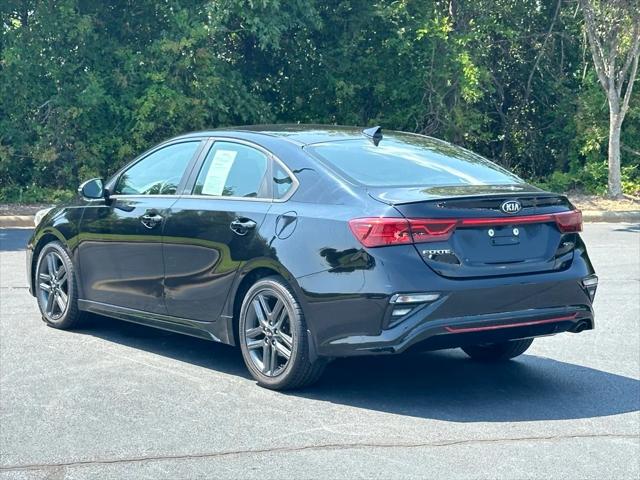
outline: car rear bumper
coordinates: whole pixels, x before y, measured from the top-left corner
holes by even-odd
[[[394,247],[393,257],[376,259],[374,268],[337,273],[327,271],[297,279],[304,312],[316,352],[319,356],[336,357],[371,354],[390,354],[402,352],[414,346],[429,349],[452,348],[469,345],[548,335],[569,331],[575,332],[593,328],[592,296],[584,281],[596,277],[584,249],[577,250],[571,265],[565,270],[534,274],[459,280],[443,278],[415,262],[415,252],[405,252],[399,247]],[[428,299],[432,293],[438,299],[410,305],[399,303],[398,294],[403,296],[414,294]],[[400,307],[411,307],[408,311],[394,317],[394,310]]]
[[[319,352],[323,355],[340,357],[345,356],[400,353],[412,347],[429,350],[457,347],[549,335],[565,332],[577,332],[593,328],[593,314],[590,308],[582,306],[571,307],[530,309],[522,311],[507,312],[431,320],[424,310],[417,311],[395,326],[381,331],[379,335],[353,335],[332,340],[322,345]]]

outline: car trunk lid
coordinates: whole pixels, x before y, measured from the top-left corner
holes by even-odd
[[[522,186],[515,191],[498,186],[476,186],[469,190],[453,187],[448,190],[441,187],[434,189],[399,189],[371,190],[370,195],[375,199],[394,206],[405,218],[416,220],[417,229],[412,226],[417,251],[424,262],[437,273],[445,277],[462,278],[522,274],[565,269],[572,261],[575,242],[575,227],[568,229],[561,223],[575,221],[576,212],[566,197],[541,191],[534,187]],[[431,235],[427,233],[450,228],[446,225],[451,225],[450,231],[443,235]],[[421,241],[416,232],[421,227],[426,233]],[[420,194],[424,199],[418,201]],[[432,223],[425,222],[428,218]]]

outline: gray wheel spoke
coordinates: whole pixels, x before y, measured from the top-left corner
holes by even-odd
[[[56,279],[60,280],[61,277],[66,274],[66,270],[64,265],[62,264],[57,270],[55,274]]]
[[[279,314],[279,315],[274,322],[274,328],[277,329],[281,329],[284,322],[288,317],[288,313],[286,309],[287,308],[282,308]]]
[[[252,303],[254,309],[257,316],[258,321],[261,326],[266,327],[268,323],[265,314],[264,310],[262,308],[262,303],[264,303],[259,300],[263,297],[259,296],[258,298],[254,299]]]
[[[291,350],[286,347],[280,340],[276,339],[275,344],[275,350],[279,353],[288,361],[291,356]]]
[[[246,337],[252,339],[253,339],[264,333],[262,327],[259,326],[257,327],[246,330]]]
[[[66,302],[62,295],[63,295],[67,296],[62,292],[58,292],[56,296],[55,294],[55,299],[58,306],[60,310],[60,314],[64,312],[66,307]]]
[[[263,342],[263,348],[262,363],[263,373],[267,374],[270,372],[269,367],[271,349],[271,345],[267,342]]]
[[[260,348],[264,346],[264,341],[260,340],[253,340],[255,341],[248,342],[246,343],[247,349],[252,350]]]
[[[67,279],[67,273],[65,269],[58,278],[58,282],[60,286],[64,285],[66,283]]]
[[[287,334],[283,332],[279,332],[278,337],[282,342],[286,348],[291,349],[293,344],[293,340],[292,337]]]
[[[55,297],[55,293],[50,293],[47,297],[45,309],[45,311],[48,315],[52,315]]]
[[[262,314],[263,312],[263,317],[268,324],[269,321],[271,312],[268,306],[267,300],[264,295],[260,294],[259,296],[258,294],[258,301],[261,308]]]
[[[39,288],[44,291],[49,292],[51,291],[51,286],[48,284],[43,282],[39,284]]]
[[[270,312],[269,315],[269,319],[271,324],[275,325],[275,324],[284,308],[284,304],[279,298],[273,308]]]
[[[269,361],[270,365],[269,370],[272,376],[275,372],[277,367],[277,351],[274,344],[273,346],[272,344],[270,352],[270,357]]]
[[[58,304],[63,312],[68,302],[68,298],[67,294],[63,291],[62,290],[58,290],[58,294],[57,296],[59,300],[58,299]]]
[[[50,282],[51,279],[49,275],[44,273],[40,273],[39,275],[39,279],[45,282]]]
[[[55,276],[56,271],[55,264],[55,258],[53,253],[49,253],[46,258],[47,262],[47,266],[48,272],[50,276],[51,277]]]

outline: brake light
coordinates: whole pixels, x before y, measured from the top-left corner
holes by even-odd
[[[583,224],[582,223],[582,214],[580,210],[574,210],[572,211],[555,214],[555,220],[559,230],[563,233],[581,232]]]
[[[357,218],[349,221],[349,226],[352,232],[358,240],[366,247],[374,247],[403,244],[411,244],[411,237],[408,220],[396,218]]]
[[[458,223],[458,221],[454,219],[428,219],[424,220],[420,219],[410,219],[409,222],[412,234],[412,238],[415,243],[442,241],[449,239]]]
[[[453,219],[423,219],[377,218],[357,218],[349,221],[349,227],[357,239],[366,247],[376,247],[392,245],[441,241],[447,240],[453,232],[458,221]]]

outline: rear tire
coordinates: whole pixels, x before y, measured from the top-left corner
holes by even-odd
[[[529,348],[533,341],[533,338],[528,339],[514,340],[500,343],[492,344],[461,347],[464,352],[470,357],[475,360],[488,362],[493,361],[506,361],[522,354]]]
[[[49,326],[60,329],[73,329],[83,318],[85,313],[78,309],[77,301],[78,297],[75,269],[70,257],[66,250],[60,242],[55,241],[45,245],[38,256],[34,282],[34,289],[43,321]]]
[[[269,389],[280,390],[299,388],[315,383],[322,374],[327,362],[323,359],[311,360],[308,334],[303,312],[291,289],[280,276],[271,276],[259,280],[246,293],[241,307],[239,321],[239,340],[244,361],[249,371],[258,384]]]

